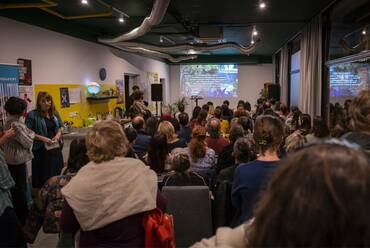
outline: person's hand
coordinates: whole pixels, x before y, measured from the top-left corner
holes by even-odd
[[[6,130],[3,135],[4,138],[7,139],[13,137],[15,134],[15,130],[13,128],[9,128],[11,129]]]
[[[61,138],[61,132],[58,132],[53,139],[53,140],[58,142]]]
[[[47,144],[50,145],[53,143],[52,139],[51,139],[47,137],[43,137],[42,141]]]

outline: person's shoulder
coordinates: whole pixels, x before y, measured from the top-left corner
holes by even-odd
[[[34,117],[39,116],[39,112],[35,109],[33,111],[32,109],[29,113],[28,111],[27,118],[36,118]]]
[[[212,156],[216,155],[215,154],[215,151],[211,148],[208,147],[206,151],[206,153]]]

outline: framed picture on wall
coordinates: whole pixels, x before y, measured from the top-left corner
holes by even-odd
[[[61,107],[64,108],[70,107],[69,91],[68,88],[60,88],[60,95],[61,103]]]
[[[31,61],[32,60],[19,58],[18,60],[17,58],[17,63],[19,66],[19,85],[32,85],[32,65]]]

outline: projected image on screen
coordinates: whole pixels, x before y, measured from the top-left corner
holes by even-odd
[[[340,97],[352,97],[357,96],[359,91],[367,88],[370,80],[369,74],[370,72],[370,68],[369,64],[365,63],[348,63],[335,65],[330,66],[330,96],[335,98]]]
[[[193,96],[212,97],[216,97],[220,98],[225,97],[237,97],[238,77],[238,70],[237,65],[181,65],[180,68],[181,78],[180,82],[181,86],[181,94],[188,97]]]

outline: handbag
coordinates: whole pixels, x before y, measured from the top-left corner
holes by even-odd
[[[148,248],[152,247],[169,248],[176,248],[175,239],[174,224],[173,220],[173,216],[162,212],[162,210],[158,208],[155,209],[150,211],[145,214],[143,219],[143,223],[145,231],[145,247]]]

